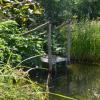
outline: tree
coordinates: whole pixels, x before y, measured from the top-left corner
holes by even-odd
[[[7,17],[8,18],[16,20],[19,24],[21,26],[28,27],[30,23],[31,24],[33,22],[35,22],[35,20],[34,20],[37,15],[41,15],[43,13],[43,9],[38,2],[34,1],[34,2],[31,0],[1,0],[0,3],[1,6],[0,11],[2,15]]]
[[[80,18],[85,17],[85,18],[88,17],[90,19],[97,19],[95,18],[100,17],[100,0],[80,0],[80,2],[77,6],[78,10],[77,12],[78,16],[82,17]]]

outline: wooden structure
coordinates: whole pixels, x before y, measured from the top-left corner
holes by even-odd
[[[52,62],[50,63],[55,64],[61,62],[67,61],[65,60],[67,59],[59,56],[52,55]],[[48,60],[49,57],[47,56],[43,56],[42,58],[41,56],[41,61],[45,63],[49,63]]]
[[[71,20],[67,20],[66,22],[61,25],[60,26],[66,25],[68,30],[69,31],[65,33],[67,33],[66,36],[66,42],[67,40],[66,45],[66,49],[65,58],[54,55],[52,55],[52,49],[51,48],[52,44],[51,40],[52,41],[51,37],[52,29],[51,22],[49,21],[39,26],[38,26],[35,28],[25,33],[22,34],[24,35],[28,35],[29,33],[37,30],[44,27],[44,26],[48,26],[48,31],[44,32],[44,33],[48,32],[48,55],[44,56],[41,57],[41,61],[44,63],[48,64],[49,65],[48,68],[48,74],[46,86],[47,91],[49,91],[49,86],[48,86],[50,82],[51,75],[53,67],[53,65],[57,65],[56,64],[61,62],[65,62],[66,66],[65,67],[70,63],[70,56],[71,42],[71,29],[70,25],[71,27],[70,23],[71,25]],[[57,67],[55,67],[55,70],[57,70]],[[59,26],[57,27],[59,28]]]
[[[58,63],[62,62],[66,62],[66,65],[70,63],[70,55],[71,41],[71,30],[70,23],[71,25],[71,20],[67,20],[66,22],[61,25],[60,26],[66,25],[68,30],[69,31],[65,33],[67,33],[66,36],[66,42],[67,40],[66,45],[66,55],[65,53],[66,57],[65,58],[54,55],[52,55],[52,51],[51,47],[52,45],[51,40],[52,42],[51,36],[52,30],[51,26],[52,28],[51,23],[50,21],[49,21],[31,30],[23,34],[24,35],[30,34],[29,33],[37,30],[45,26],[48,26],[48,32],[47,30],[48,34],[48,55],[46,56],[41,57],[41,61],[48,64],[49,65],[48,68],[49,72],[48,76],[47,83],[48,84],[50,80],[50,76],[52,71],[52,67],[55,63],[55,65]],[[57,27],[59,28],[59,26]]]
[[[51,36],[51,29],[52,31],[51,27],[51,23],[48,23],[48,29],[49,27],[48,34],[48,55],[46,56],[41,57],[41,61],[45,63],[48,63],[49,64],[49,68],[53,66],[51,65],[62,62],[66,62],[66,65],[70,63],[70,56],[71,42],[71,29],[70,24],[71,26],[71,20],[69,19],[70,20],[66,21],[67,22],[63,24],[60,26],[66,25],[68,27],[68,31],[66,35],[66,40],[67,38],[66,42],[67,40],[66,45],[66,52],[65,56],[67,56],[65,58],[54,55],[52,55],[51,44],[52,46],[51,41],[52,41]],[[58,26],[58,28],[59,28],[59,27]]]
[[[48,55],[46,56],[41,57],[41,61],[45,63],[48,63],[49,65],[49,70],[52,70],[52,65],[60,62],[64,62],[65,60],[66,64],[66,65],[70,63],[70,55],[71,41],[71,30],[70,23],[71,25],[71,20],[70,19],[68,20],[62,24],[61,23],[60,28],[62,26],[66,25],[68,30],[67,34],[66,35],[66,40],[67,38],[66,42],[67,40],[66,45],[66,52],[65,56],[67,56],[65,58],[54,55],[52,55],[51,44],[52,46],[51,40],[52,42],[51,35],[52,30],[51,26],[51,22],[49,21],[31,30],[25,33],[23,33],[23,35],[27,35],[31,32],[35,31],[45,26],[48,26],[48,32],[47,30],[48,34]],[[58,27],[55,29],[59,28],[59,26]]]

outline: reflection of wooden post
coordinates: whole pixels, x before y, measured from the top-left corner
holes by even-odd
[[[70,62],[70,57],[71,45],[71,22],[70,18],[67,22],[67,29],[68,27],[67,32],[67,36],[66,34],[67,42],[67,47],[66,50],[67,48],[66,53],[66,57],[67,55],[66,61],[68,65]]]

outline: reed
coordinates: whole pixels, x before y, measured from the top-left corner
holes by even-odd
[[[82,22],[75,26],[78,28],[74,31],[76,32],[73,32],[73,36],[72,40],[73,38],[72,45],[72,57],[74,57],[74,58],[79,60],[80,61],[90,62],[89,61],[95,62],[99,61],[100,57],[100,45],[99,47],[100,43],[100,38],[99,40],[100,34],[100,23],[98,22],[91,22],[85,21],[87,22]]]
[[[87,20],[86,21],[82,21],[78,23],[76,23],[74,22],[71,27],[72,27],[72,39],[71,54],[71,59],[75,61],[81,62],[85,62],[87,63],[89,62],[94,63],[98,63],[100,60],[100,22],[98,21],[91,21],[91,22]],[[62,31],[60,32],[64,34],[62,35],[65,40],[66,43],[65,35],[66,29],[66,27],[62,27],[60,31]]]

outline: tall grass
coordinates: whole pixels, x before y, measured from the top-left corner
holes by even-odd
[[[84,61],[87,62],[91,61],[94,62],[92,61],[96,62],[100,60],[100,37],[99,39],[100,35],[100,22],[91,22],[88,21],[84,22],[80,22],[79,24],[75,24],[73,25],[74,29],[72,35],[72,48],[71,52],[72,58],[74,58],[80,61]]]
[[[91,22],[87,20],[88,21],[82,21],[78,23],[73,23],[72,26],[72,39],[71,54],[71,58],[74,60],[76,60],[80,62],[94,62],[96,63],[100,61],[100,22],[92,21]],[[66,32],[66,28],[67,30],[66,26],[65,28],[63,28],[62,27],[61,32],[64,34],[62,35],[65,40],[65,36],[64,36]],[[66,43],[66,40],[65,41]]]
[[[9,65],[6,65],[1,68],[0,69],[0,100],[45,100],[47,96],[47,94],[45,93],[43,93],[43,88],[40,87],[39,84],[35,83],[37,82],[31,81],[28,77],[28,76],[26,72],[25,71],[24,73],[22,69],[17,69],[13,68]]]

